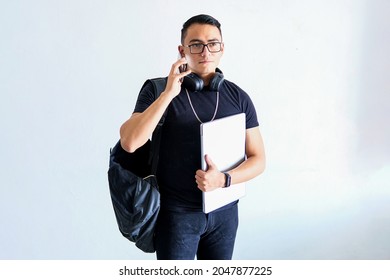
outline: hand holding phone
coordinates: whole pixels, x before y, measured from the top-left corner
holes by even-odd
[[[174,97],[179,94],[181,90],[181,86],[183,81],[183,77],[191,73],[192,72],[187,69],[187,63],[186,58],[182,57],[179,59],[172,65],[171,70],[168,76],[168,78],[167,85],[165,90]]]

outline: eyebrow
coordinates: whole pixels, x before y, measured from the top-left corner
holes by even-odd
[[[203,43],[205,42],[199,39],[193,39],[188,43]],[[220,42],[219,39],[215,38],[214,39],[210,39],[206,42]]]

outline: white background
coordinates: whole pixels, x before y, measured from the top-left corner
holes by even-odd
[[[119,139],[119,126],[131,115],[140,87],[147,78],[167,75],[171,65],[176,59],[181,26],[189,17],[201,13],[213,15],[221,22],[226,49],[221,66],[226,78],[235,82],[250,94],[257,109],[267,153],[267,168],[264,174],[247,184],[247,195],[240,203],[240,223],[234,259],[390,259],[390,148],[389,116],[390,24],[388,17],[390,2],[385,0],[299,0],[181,1],[97,1],[1,0],[0,5],[0,173],[0,259],[155,259],[154,254],[144,254],[119,234],[109,195],[107,177],[109,148]]]

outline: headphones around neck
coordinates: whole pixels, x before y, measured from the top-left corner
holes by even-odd
[[[183,81],[182,86],[191,91],[200,91],[204,88],[204,84],[203,79],[201,79],[198,75],[194,73],[189,74],[183,78]],[[220,86],[224,80],[224,76],[221,70],[217,68],[215,74],[211,80],[210,81],[209,86],[211,91],[218,91]]]

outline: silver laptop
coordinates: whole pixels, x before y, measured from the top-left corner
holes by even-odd
[[[202,170],[207,170],[207,165],[204,158],[207,153],[221,172],[228,171],[237,166],[245,160],[245,146],[246,122],[245,113],[241,113],[235,115],[219,119],[209,122],[201,124],[201,152]],[[208,192],[203,192],[203,212],[208,213],[232,202],[241,198],[245,195],[245,183],[238,184],[232,185],[228,188],[221,188]]]

